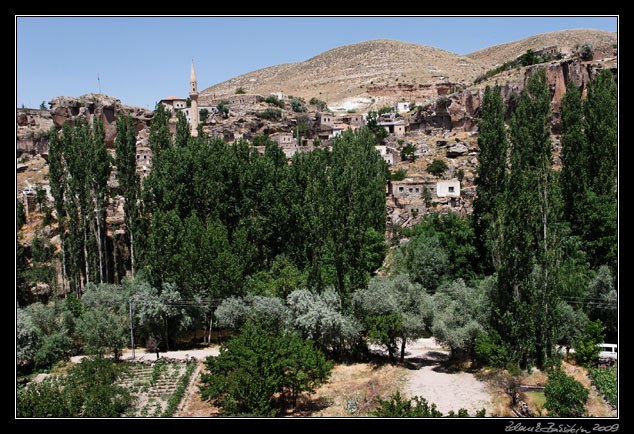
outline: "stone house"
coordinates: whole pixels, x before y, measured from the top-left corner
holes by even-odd
[[[269,138],[283,148],[296,145],[296,142],[291,132],[276,132],[269,135]]]
[[[160,103],[172,111],[180,110],[186,108],[186,99],[174,96],[171,96],[160,100]]]
[[[405,135],[407,128],[406,121],[402,120],[397,121],[385,122],[378,122],[377,125],[385,128],[388,132],[390,134],[400,137]]]
[[[319,126],[333,127],[335,123],[335,116],[329,113],[321,113],[318,115],[319,119]]]
[[[146,177],[151,169],[152,165],[152,153],[150,148],[146,146],[142,146],[137,142],[136,151],[136,160],[137,172],[143,180]]]
[[[424,204],[423,193],[426,188],[430,193],[432,202],[442,207],[457,208],[461,206],[460,195],[460,181],[456,180],[445,180],[435,181],[420,177],[412,177],[399,181],[391,181],[388,186],[388,196],[392,197],[396,207],[402,209],[409,210],[415,210],[417,214],[427,208]]]
[[[351,127],[360,127],[364,125],[365,123],[364,118],[362,114],[351,113],[349,114],[343,115],[339,117],[340,122],[348,125]]]

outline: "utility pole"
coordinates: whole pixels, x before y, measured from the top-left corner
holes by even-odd
[[[133,302],[134,298],[132,297],[129,302],[130,322],[131,335],[132,353],[132,358],[134,361],[135,357],[134,339],[133,318],[132,314],[133,306]]]

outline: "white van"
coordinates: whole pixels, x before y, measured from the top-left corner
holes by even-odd
[[[618,359],[617,350],[617,344],[613,344],[603,343],[605,344],[600,344],[598,345],[600,349],[599,357],[601,358]]]

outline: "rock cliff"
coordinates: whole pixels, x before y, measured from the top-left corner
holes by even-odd
[[[520,73],[514,72],[502,77],[493,77],[487,82],[483,83],[477,87],[473,87],[438,98],[432,103],[419,108],[409,118],[410,130],[425,130],[437,128],[464,131],[474,131],[477,126],[476,120],[480,113],[480,106],[486,85],[495,86],[498,79],[504,79],[503,84],[499,84],[504,99],[507,105],[507,110],[509,114],[514,107],[513,99],[524,89],[530,77],[538,71],[544,69],[551,90],[553,119],[553,132],[557,133],[560,128],[560,122],[561,100],[565,92],[568,82],[572,81],[580,87],[584,95],[588,84],[602,69],[610,69],[616,81],[618,72],[615,52],[613,57],[585,61],[579,58],[570,58],[543,64],[533,65],[522,69]]]
[[[78,97],[58,96],[49,102],[50,110],[17,109],[16,117],[17,121],[16,149],[33,153],[46,153],[48,149],[48,132],[52,126],[59,130],[67,122],[73,123],[77,118],[83,118],[92,123],[94,115],[100,117],[104,124],[107,148],[113,149],[116,135],[116,118],[120,115],[130,115],[133,121],[137,132],[138,146],[148,146],[148,136],[150,123],[154,112],[142,108],[123,105],[119,99],[104,95],[88,94]]]

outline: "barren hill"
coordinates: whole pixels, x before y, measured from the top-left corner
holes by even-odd
[[[248,93],[266,94],[277,92],[309,99],[313,97],[329,102],[364,93],[367,86],[384,84],[409,83],[424,83],[440,79],[458,82],[469,81],[486,70],[487,66],[479,61],[436,48],[417,44],[380,39],[339,47],[325,52],[303,62],[280,65],[255,71],[235,78],[206,89],[201,92],[201,100],[233,94],[237,88],[241,87]]]
[[[576,47],[588,42],[595,48],[603,48],[617,43],[617,33],[587,29],[576,29],[540,34],[523,39],[479,50],[465,55],[465,57],[493,66],[515,58],[523,54],[529,49],[536,51],[548,47],[557,46],[559,51],[563,54],[569,54]]]
[[[434,83],[441,81],[468,85],[477,77],[496,65],[515,58],[530,48],[534,51],[556,45],[565,54],[578,45],[589,42],[596,48],[618,43],[616,33],[593,30],[569,30],[538,35],[481,50],[465,55],[460,55],[429,46],[384,39],[373,40],[339,47],[320,54],[303,62],[282,64],[247,73],[203,90],[199,99],[202,105],[213,99],[234,94],[239,87],[249,93],[266,95],[276,92],[301,97],[307,101],[314,97],[332,104],[354,97],[359,98],[367,97],[367,87]]]

